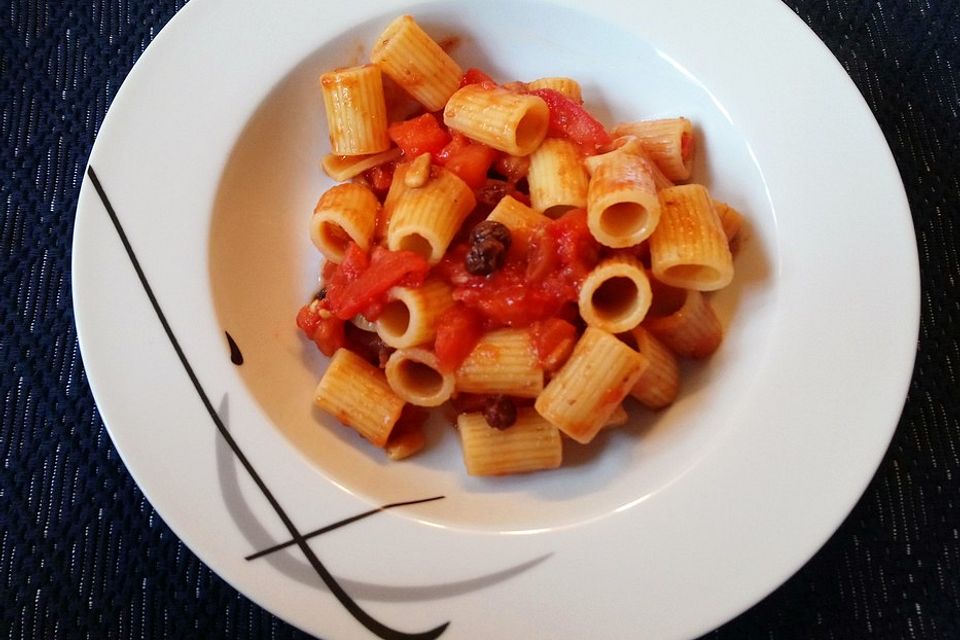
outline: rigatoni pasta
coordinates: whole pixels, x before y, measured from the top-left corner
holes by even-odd
[[[504,394],[516,397],[531,398],[537,397],[543,390],[544,384],[543,369],[539,362],[535,346],[528,331],[524,329],[502,329],[484,334],[456,371],[457,390],[479,394]]]
[[[630,391],[648,364],[646,358],[610,334],[594,327],[588,327],[578,342],[570,358],[538,397],[535,404],[536,411],[571,438],[583,444],[591,442]]]
[[[543,89],[552,89],[578,103],[583,103],[582,97],[581,88],[578,82],[574,79],[566,77],[544,77],[527,83],[527,87],[532,90]]]
[[[561,467],[564,446],[611,446],[627,437],[595,438],[603,428],[629,424],[632,409],[666,410],[681,392],[680,358],[703,359],[720,347],[724,331],[706,293],[726,286],[735,275],[730,247],[745,219],[701,184],[690,183],[695,147],[693,123],[684,118],[640,119],[609,128],[592,116],[576,79],[557,76],[501,83],[475,67],[464,71],[411,16],[401,16],[388,24],[372,49],[371,64],[324,73],[322,84],[332,149],[321,163],[328,176],[345,183],[327,189],[309,220],[310,236],[325,258],[319,288],[297,315],[297,326],[331,360],[316,389],[315,404],[352,428],[392,459],[406,459],[427,446],[424,423],[429,409],[457,424],[467,474],[489,477]],[[400,119],[387,125],[381,111]]]
[[[530,165],[527,177],[529,185],[531,204],[535,209],[550,217],[557,217],[568,209],[586,207],[589,178],[580,152],[576,145],[568,139],[554,138],[546,138],[530,156]]]
[[[443,168],[434,167],[433,174],[422,187],[411,188],[405,184],[398,187],[396,192],[389,201],[389,221],[387,227],[387,247],[393,251],[410,251],[422,256],[432,265],[440,261],[463,220],[476,204],[475,196],[469,186],[458,176]]]
[[[721,323],[709,302],[699,290],[677,290],[682,302],[679,307],[666,314],[651,313],[644,321],[643,326],[671,349],[674,353],[686,357],[700,359],[711,355],[719,346],[722,340],[723,332]]]
[[[562,441],[558,429],[532,409],[528,408],[520,411],[513,426],[505,430],[492,428],[481,413],[469,413],[460,415],[457,424],[462,444],[464,463],[469,474],[477,476],[494,476],[557,468],[562,462]]]
[[[459,86],[462,71],[456,63],[416,22],[411,16],[400,16],[390,23],[374,45],[371,55],[373,63],[424,106],[427,111],[439,111]]]
[[[434,339],[438,320],[445,310],[453,304],[451,286],[438,278],[433,278],[416,287],[392,287],[387,294],[387,300],[375,323],[377,333],[387,346],[397,349],[411,347],[430,342]]]
[[[334,154],[345,156],[355,156],[386,151],[390,145],[387,129],[386,109],[380,70],[371,64],[332,71],[321,75],[320,82],[328,122],[330,142]]]
[[[368,155],[348,156],[328,154],[321,159],[321,166],[325,174],[335,181],[340,182],[353,178],[375,167],[395,161],[401,156],[401,151],[397,148],[392,148],[385,151]]]
[[[622,248],[638,244],[650,236],[659,223],[661,206],[653,176],[645,157],[635,141],[627,141],[621,146],[605,154],[589,157],[585,163],[590,175],[587,200],[587,220],[591,232],[600,243],[612,248]]]
[[[380,210],[380,202],[369,189],[359,184],[348,183],[335,186],[324,194],[320,199],[311,218],[311,238],[315,246],[332,262],[341,262],[348,245],[351,241],[364,250],[368,250],[375,228],[376,218]]]
[[[549,111],[543,100],[536,96],[517,94],[502,88],[487,88],[481,85],[468,85],[455,92],[444,108],[444,122],[449,128],[500,151],[517,156],[526,156],[538,148],[545,137],[549,126]]]
[[[679,118],[639,121],[620,125],[614,129],[614,136],[633,136],[639,141],[647,155],[656,163],[667,177],[673,181],[685,181],[689,179],[693,169],[695,139],[691,121],[686,118]]]
[[[424,407],[435,407],[441,405],[451,397],[455,387],[454,377],[450,374],[440,371],[437,356],[427,349],[413,348],[396,350],[388,359],[384,371],[389,385],[400,398],[414,405]]]
[[[652,301],[652,294],[650,285],[642,264],[634,257],[627,255],[617,255],[603,261],[585,278],[580,290],[578,304],[581,317],[590,325],[611,333],[621,333],[634,328],[644,319]]]
[[[726,235],[714,209],[708,191],[701,185],[691,184],[677,186],[662,190],[659,195],[661,203],[661,221],[652,235],[650,245],[652,270],[657,279],[671,286],[708,291],[723,288],[731,282],[734,273],[732,257]]]
[[[643,327],[637,327],[629,332],[629,337],[638,352],[645,356],[649,363],[630,391],[631,396],[650,409],[661,409],[671,404],[677,396],[680,381],[678,361],[672,351]]]
[[[392,429],[400,415],[404,402],[390,387],[383,372],[350,350],[340,349],[334,355],[315,391],[314,400],[316,405],[334,416],[345,425],[354,429],[373,444],[380,447],[385,445]]]

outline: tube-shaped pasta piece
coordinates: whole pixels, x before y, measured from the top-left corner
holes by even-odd
[[[627,255],[615,255],[598,264],[586,277],[581,286],[578,302],[581,317],[590,325],[611,333],[621,333],[636,327],[646,315],[652,300],[652,294],[650,284],[642,265],[634,257]]]
[[[426,444],[426,437],[422,428],[397,430],[392,434],[385,446],[385,450],[389,458],[393,460],[402,460],[415,454],[424,448]]]
[[[537,96],[512,93],[502,88],[485,88],[477,83],[462,88],[452,95],[444,108],[444,123],[450,128],[493,148],[515,156],[526,156],[535,150],[545,138],[549,123],[549,111],[545,102]]]
[[[314,394],[314,403],[320,408],[334,416],[345,425],[354,429],[378,448],[384,446],[404,406],[404,401],[394,393],[387,382],[384,373],[350,350],[342,348],[335,353]]]
[[[384,152],[391,146],[387,131],[387,119],[380,70],[372,64],[330,71],[319,78],[327,117],[331,147],[335,155],[352,156]]]
[[[544,388],[544,374],[538,360],[537,352],[529,332],[525,329],[507,328],[486,333],[456,371],[456,386],[459,391],[481,394],[504,394],[519,397],[537,397]]]
[[[352,241],[365,251],[369,248],[375,227],[377,215],[380,209],[380,204],[373,192],[361,184],[345,183],[334,186],[322,195],[311,218],[311,238],[316,247],[330,260],[338,263],[342,261],[349,242]]]
[[[460,414],[457,421],[467,473],[474,476],[487,476],[519,473],[558,468],[562,462],[562,440],[558,429],[529,407],[519,409],[516,422],[507,429],[499,430],[490,426],[481,413]]]
[[[530,197],[533,208],[552,218],[556,218],[570,208],[586,208],[589,178],[577,146],[568,139],[556,138],[547,138],[530,156],[530,165],[527,177],[529,186]]]
[[[677,360],[672,351],[643,327],[637,327],[628,333],[629,341],[635,345],[636,350],[648,359],[649,365],[629,393],[642,404],[651,409],[660,409],[669,405],[675,400],[679,387],[679,368]]]
[[[730,244],[737,235],[743,226],[744,218],[743,214],[726,203],[713,199],[712,203],[725,235]]]
[[[501,223],[509,229],[514,238],[514,245],[525,245],[526,241],[518,241],[517,235],[520,239],[527,238],[537,229],[549,222],[548,218],[510,196],[505,196],[489,214],[487,220]]]
[[[436,334],[436,325],[439,317],[453,302],[450,286],[441,280],[431,278],[418,287],[393,287],[388,291],[387,302],[376,321],[377,333],[385,344],[396,349],[407,348],[431,342]]]
[[[535,405],[537,412],[571,438],[583,444],[590,442],[605,424],[629,392],[648,365],[646,358],[610,334],[594,327],[587,327],[570,357],[536,400]]]
[[[710,291],[726,287],[735,275],[728,241],[720,222],[713,208],[709,194],[702,185],[690,184],[665,189],[660,192],[661,210],[661,219],[650,240],[651,266],[654,276],[661,282],[676,287]]]
[[[532,91],[539,89],[552,89],[562,94],[577,103],[582,104],[581,88],[578,82],[572,78],[564,77],[545,77],[533,81],[527,84],[527,88]]]
[[[675,118],[634,122],[622,124],[616,127],[613,132],[614,137],[625,135],[635,136],[640,142],[644,150],[671,181],[684,181],[689,179],[692,171],[695,146],[695,138],[691,122],[685,118]]]
[[[380,153],[360,156],[343,156],[332,154],[325,155],[321,161],[321,166],[324,172],[332,179],[338,182],[342,182],[351,179],[372,168],[398,159],[403,152],[398,148],[393,148]]]
[[[463,72],[454,60],[407,14],[394,19],[380,35],[371,52],[371,59],[374,64],[431,112],[440,110],[458,87]]]
[[[675,309],[663,314],[650,312],[641,325],[660,340],[672,351],[679,356],[694,358],[704,358],[712,354],[722,342],[722,325],[706,298],[701,292],[694,290],[679,290],[671,288],[671,292],[680,296],[681,304]],[[660,293],[655,286],[654,291],[654,307]]]
[[[442,168],[434,167],[431,177],[424,186],[417,188],[407,187],[395,173],[392,186],[386,200],[388,221],[386,234],[388,248],[393,251],[408,250],[423,256],[431,265],[438,263],[446,251],[453,237],[466,217],[476,204],[475,196],[469,186],[455,174]]]
[[[609,428],[623,426],[629,421],[629,415],[621,403],[615,409],[604,425],[604,428]]]
[[[591,175],[588,191],[587,208],[587,220],[590,231],[597,241],[607,246],[621,248],[638,244],[651,235],[659,222],[661,208],[652,174],[649,169],[649,163],[635,140],[624,140],[622,145],[607,153],[587,158],[585,164]]]
[[[429,350],[417,348],[395,350],[387,361],[385,368],[386,379],[393,390],[399,397],[416,406],[431,407],[438,406],[450,398],[454,390],[455,381],[452,374],[445,374],[440,371],[437,356]]]

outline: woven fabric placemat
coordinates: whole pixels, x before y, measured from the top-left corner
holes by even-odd
[[[0,636],[15,638],[307,638],[242,596],[201,563],[161,521],[124,468],[97,412],[79,356],[70,289],[71,246],[75,209],[87,157],[110,102],[135,61],[184,1],[76,0],[10,0],[0,3],[0,214],[0,276],[0,389],[3,403],[0,436]],[[904,179],[916,229],[923,288],[918,358],[904,414],[891,446],[863,498],[838,531],[805,567],[761,603],[706,637],[717,638],[960,638],[960,412],[958,408],[960,277],[957,230],[960,225],[960,2],[935,0],[823,2],[793,0],[787,3],[827,44],[864,95],[885,134]]]

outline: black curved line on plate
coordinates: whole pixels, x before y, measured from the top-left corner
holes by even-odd
[[[310,532],[303,534],[303,539],[310,539],[328,532],[364,519],[368,517],[390,509],[435,501],[445,498],[445,496],[434,496],[434,497],[393,503],[382,506],[378,508],[366,511],[325,526]],[[276,544],[270,547],[254,553],[245,557],[248,562],[291,546],[295,544],[295,540],[292,539],[285,542]]]
[[[554,555],[549,552],[526,561],[486,574],[461,580],[424,585],[386,585],[339,577],[338,582],[356,598],[368,601],[395,603],[420,603],[451,598],[489,588],[530,570]],[[235,464],[229,464],[234,458],[221,438],[216,436],[215,451],[217,474],[225,507],[239,530],[255,549],[273,544],[274,538],[260,522],[252,510],[239,486]],[[315,576],[309,564],[300,560],[292,554],[272,554],[263,558],[276,570],[292,580],[308,586],[315,586]],[[231,429],[228,394],[224,394],[217,410],[221,420],[227,429]]]
[[[116,213],[105,192],[92,165],[88,165],[87,174],[114,226],[142,286],[168,338],[205,408],[223,438],[264,496],[316,573],[344,608],[359,622],[370,631],[384,640],[431,640],[441,635],[448,626],[449,621],[427,632],[408,634],[395,630],[379,622],[363,610],[342,587],[322,563],[310,547],[226,428],[211,403],[173,332],[150,286]]]
[[[223,331],[227,340],[230,351],[230,359],[233,364],[239,366],[243,364],[244,360],[241,350],[234,339],[228,331]]]

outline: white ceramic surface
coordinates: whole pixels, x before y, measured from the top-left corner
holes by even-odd
[[[89,160],[154,297],[197,380],[194,386],[165,332],[90,176],[82,187],[74,240],[74,304],[83,357],[100,411],[128,468],[165,521],[213,569],[248,596],[293,624],[327,639],[375,636],[331,591],[295,545],[252,561],[244,557],[291,538],[275,507],[303,534],[386,504],[443,496],[436,500],[391,509],[309,539],[310,549],[352,602],[381,624],[380,634],[425,632],[447,623],[442,638],[687,638],[708,631],[761,599],[802,565],[838,526],[860,496],[889,443],[910,380],[918,325],[919,287],[914,235],[902,185],[882,134],[854,86],[823,45],[784,4],[765,0],[739,2],[482,2],[193,0],[162,32],[136,65],[112,105]],[[588,448],[567,445],[562,471],[493,480],[466,477],[454,433],[437,424],[427,454],[394,464],[311,407],[310,398],[325,361],[299,337],[292,319],[315,287],[319,258],[306,233],[309,213],[328,181],[317,166],[328,145],[316,78],[323,70],[364,60],[376,35],[394,15],[411,12],[436,37],[457,36],[454,58],[504,79],[566,74],[581,80],[588,107],[604,121],[684,114],[696,123],[702,149],[695,177],[750,216],[734,286],[713,298],[728,333],[714,358],[686,371],[680,401],[660,415],[634,415],[632,424]],[[218,431],[198,388],[277,503],[271,506]],[[231,364],[225,330],[245,355],[242,367]]]

